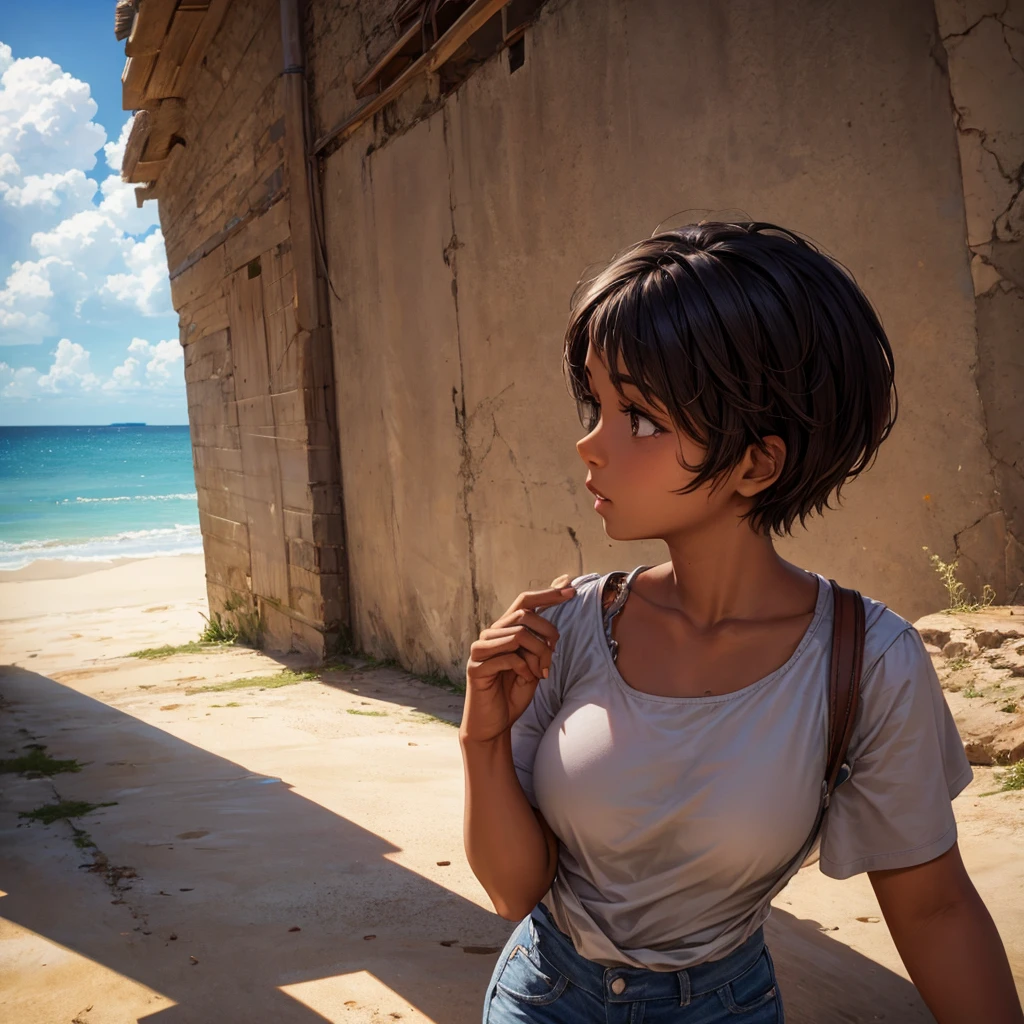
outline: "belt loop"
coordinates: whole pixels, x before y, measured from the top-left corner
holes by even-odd
[[[689,1005],[691,1000],[691,985],[688,971],[684,970],[676,972],[676,976],[679,984],[680,992],[680,1006],[685,1007]]]

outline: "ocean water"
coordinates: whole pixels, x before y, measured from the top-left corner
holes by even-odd
[[[38,559],[102,560],[202,552],[188,427],[0,427],[0,571],[21,568]]]

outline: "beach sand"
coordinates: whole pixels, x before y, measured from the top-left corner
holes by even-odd
[[[151,660],[127,657],[134,650],[195,640],[206,608],[202,558],[181,556],[102,566],[72,576],[46,569],[0,578],[0,757],[41,744],[52,757],[78,760],[82,771],[38,778],[4,774],[0,815],[0,1017],[15,1024],[127,1024],[140,1018],[172,1024],[240,1021],[475,1024],[496,953],[513,926],[497,917],[465,862],[461,839],[462,771],[455,730],[462,698],[393,670],[347,668],[281,687],[222,688],[244,679],[305,667],[298,656],[275,657],[234,647]],[[812,867],[803,871],[780,896],[767,928],[790,1024],[932,1021],[905,975],[865,876],[835,883]],[[956,803],[964,859],[1006,942],[1016,975],[1024,985],[1024,792],[981,796],[995,787],[991,770],[983,769]],[[104,805],[72,821],[47,826],[18,816],[57,799]]]

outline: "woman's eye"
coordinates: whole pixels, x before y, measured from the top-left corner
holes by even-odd
[[[580,399],[577,403],[579,417],[581,424],[588,433],[595,429],[600,419],[600,407],[596,400],[591,398],[587,399]]]
[[[656,436],[663,432],[662,429],[652,422],[649,418],[634,407],[628,407],[624,411],[629,414],[631,432],[634,437],[649,437]]]

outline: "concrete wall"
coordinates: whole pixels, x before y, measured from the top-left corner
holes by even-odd
[[[320,655],[337,640],[348,622],[331,355],[326,330],[304,330],[296,321],[296,289],[291,232],[291,185],[284,147],[289,129],[282,102],[280,14],[277,0],[232,3],[186,95],[185,145],[175,148],[157,187],[175,307],[180,317],[197,488],[211,609],[236,620],[258,612],[266,645],[273,649],[306,648]]]
[[[1003,561],[1008,590],[1024,598],[1024,548],[1024,197],[1024,0],[935,0],[946,55],[960,155],[977,319],[977,382],[985,415],[986,441],[992,460],[997,492],[996,509],[956,537],[965,577],[975,587]]]
[[[329,264],[337,294],[331,311],[356,643],[421,669],[439,666],[459,675],[470,639],[522,589],[564,571],[601,570],[663,560],[661,544],[611,545],[582,485],[585,470],[573,447],[581,431],[560,374],[560,344],[571,289],[583,270],[663,223],[734,209],[806,232],[847,263],[877,306],[895,348],[901,403],[899,424],[871,472],[848,489],[845,505],[781,546],[787,556],[872,594],[911,618],[942,605],[945,596],[926,558],[930,551],[951,559],[961,539],[1000,510],[986,409],[1006,356],[998,340],[979,349],[962,186],[947,74],[931,0],[720,4],[712,0],[551,0],[526,36],[526,63],[513,74],[505,57],[492,59],[447,98],[423,80],[322,162]],[[312,14],[314,118],[324,131],[356,105],[349,85],[377,55],[352,9],[330,4],[335,16]],[[1006,593],[1006,552],[978,544],[978,573]],[[987,365],[993,382],[978,392]]]

